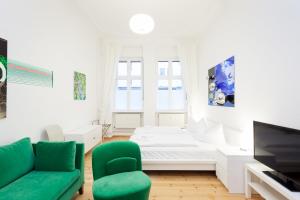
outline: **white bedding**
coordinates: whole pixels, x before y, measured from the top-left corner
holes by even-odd
[[[166,134],[168,135],[160,134],[162,135],[156,134],[136,134],[131,137],[130,140],[136,143],[141,147],[196,147],[199,145],[197,141],[190,135],[186,134],[179,134],[175,133],[173,134]]]
[[[189,130],[184,130],[174,127],[146,127],[138,128],[131,137],[130,140],[139,144],[141,151],[142,162],[144,170],[212,170],[216,170],[217,148],[224,145],[227,146],[226,143],[216,142],[222,136],[221,129],[216,125],[214,126],[207,126],[203,132],[193,132]]]
[[[135,133],[131,136],[130,140],[140,145],[143,162],[144,161],[183,161],[181,162],[190,161],[201,161],[205,160],[208,161],[215,160],[216,150],[216,146],[212,144],[205,143],[197,140],[188,132],[176,127],[144,127],[136,129]]]
[[[213,145],[208,144],[199,142],[197,147],[163,147],[165,148],[159,147],[141,147],[141,152],[143,161],[153,161],[157,160],[172,161],[188,161],[195,160],[193,161],[199,160],[197,161],[206,160],[215,160],[216,158],[216,147]]]

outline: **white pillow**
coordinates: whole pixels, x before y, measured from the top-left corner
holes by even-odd
[[[196,132],[197,130],[197,122],[193,119],[189,119],[186,127],[186,130],[190,132]]]
[[[220,125],[220,123],[218,123],[218,122],[207,119],[205,121],[207,128],[208,129],[214,127],[218,125]]]
[[[210,144],[219,145],[225,145],[226,143],[226,141],[223,133],[223,129],[221,124],[218,124],[218,125],[208,128],[202,136],[202,141]]]
[[[201,119],[201,120],[197,122],[193,119],[189,119],[187,126],[187,131],[194,133],[201,132],[205,130],[206,128],[206,124],[204,120],[205,119]]]
[[[223,131],[225,139],[227,144],[234,146],[240,146],[242,145],[242,141],[243,137],[244,136],[242,131],[226,126],[223,126]]]
[[[207,128],[206,124],[204,119],[199,120],[201,121],[196,122],[195,120],[191,119],[190,119],[187,125],[187,132],[191,134],[196,140],[200,140],[200,141],[202,140],[202,136],[206,130]]]

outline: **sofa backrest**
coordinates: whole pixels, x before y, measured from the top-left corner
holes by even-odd
[[[12,144],[11,144],[3,146],[0,147],[0,188],[1,188],[12,182],[27,173],[33,169],[34,165],[34,155],[32,146],[29,138],[24,138]]]

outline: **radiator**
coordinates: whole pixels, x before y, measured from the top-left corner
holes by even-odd
[[[158,126],[174,126],[184,128],[185,124],[185,113],[159,113],[157,114],[158,118]]]
[[[114,128],[121,128],[119,129],[125,128],[129,129],[136,128],[141,126],[141,117],[142,117],[141,113],[115,113],[114,116]]]

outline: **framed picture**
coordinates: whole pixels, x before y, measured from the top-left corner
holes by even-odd
[[[0,119],[5,118],[6,118],[7,102],[7,41],[4,39],[0,38]]]
[[[228,59],[212,68],[208,70],[208,104],[214,106],[234,107],[235,105],[235,62],[234,57],[233,57],[228,58]]]
[[[7,64],[8,71],[7,80],[10,83],[14,83],[18,84],[29,85],[54,88],[53,87],[53,71],[44,68],[33,66],[29,64],[27,64],[14,60],[8,59]]]
[[[86,100],[86,75],[82,73],[76,72],[74,72],[74,100]]]

